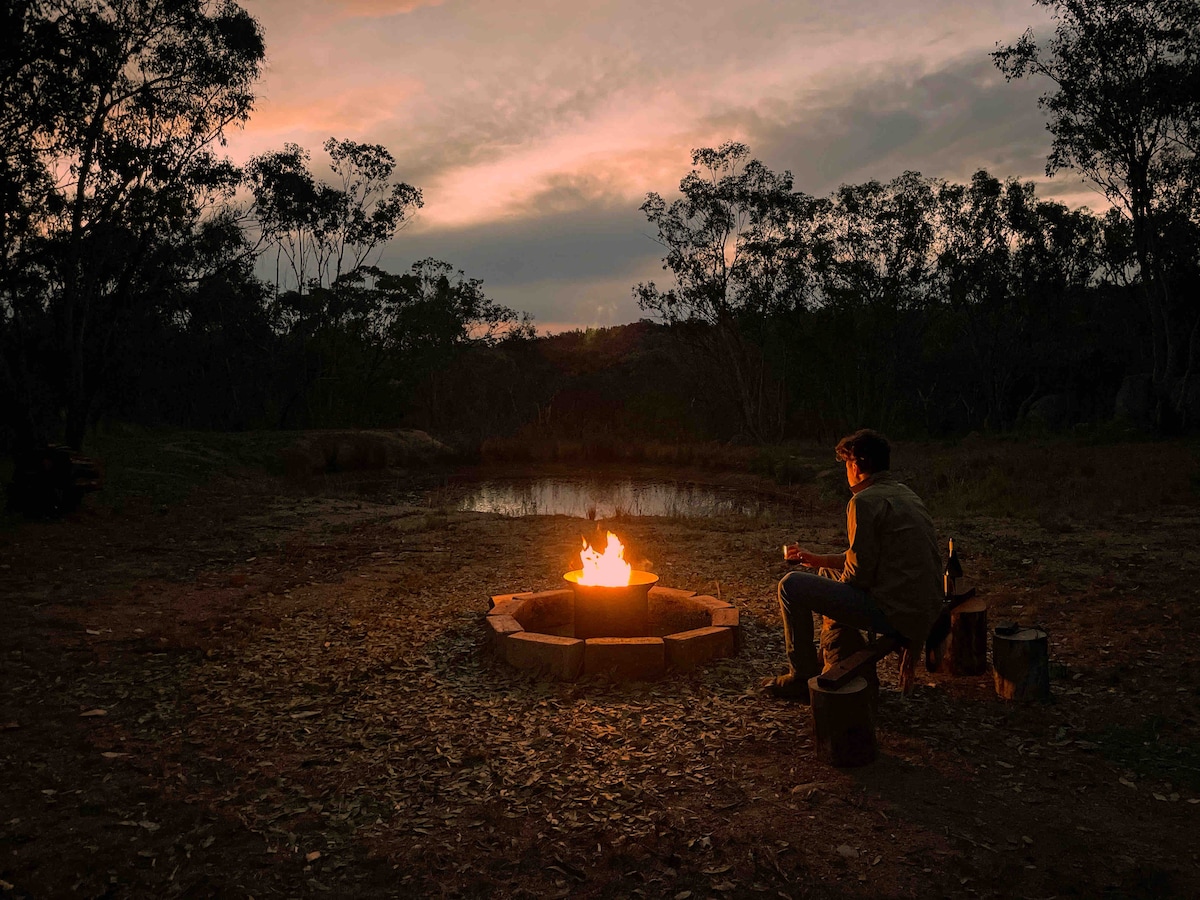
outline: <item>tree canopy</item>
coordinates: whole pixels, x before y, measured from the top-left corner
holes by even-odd
[[[1170,409],[1181,423],[1200,414],[1200,387],[1194,378],[1200,359],[1200,312],[1194,299],[1200,267],[1200,216],[1197,202],[1200,180],[1200,7],[1194,0],[1151,0],[1139,4],[1115,0],[1034,0],[1052,11],[1057,23],[1053,38],[1042,44],[1030,30],[1015,44],[998,48],[992,58],[1008,79],[1041,76],[1054,85],[1041,99],[1053,140],[1046,173],[1075,168],[1096,184],[1128,221],[1137,277],[1152,325],[1153,377],[1163,410]]]
[[[247,120],[264,54],[263,34],[254,18],[230,0],[29,0],[10,7],[9,39],[18,41],[18,53],[6,62],[0,107],[3,161],[0,165],[4,261],[0,274],[0,307],[5,329],[4,373],[27,433],[43,433],[56,427],[38,418],[59,407],[65,410],[65,438],[78,447],[115,356],[125,340],[137,334],[136,320],[174,284],[198,278],[205,261],[195,250],[206,232],[206,214],[233,193],[239,176],[235,168],[215,153],[227,128]],[[32,396],[39,389],[54,399]]]

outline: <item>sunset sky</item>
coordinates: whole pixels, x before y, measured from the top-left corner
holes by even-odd
[[[670,282],[639,206],[648,190],[671,196],[690,167],[691,149],[739,139],[772,169],[793,171],[797,189],[823,196],[843,183],[890,179],[908,169],[964,181],[977,169],[1042,181],[1049,140],[1036,100],[1046,85],[1027,81],[1006,84],[987,56],[997,42],[1012,43],[1028,26],[1049,37],[1051,20],[1028,0],[818,0],[720,2],[657,0],[240,0],[265,28],[268,59],[255,114],[244,131],[231,133],[228,151],[237,162],[292,141],[310,149],[317,164],[328,136],[382,144],[396,156],[400,178],[423,189],[426,207],[382,253],[380,265],[399,272],[417,259],[433,255],[484,281],[487,294],[505,305],[531,312],[542,329],[621,324],[641,317],[630,290],[638,280]],[[1041,196],[1097,206],[1101,200],[1074,180],[1060,176],[1038,188]]]

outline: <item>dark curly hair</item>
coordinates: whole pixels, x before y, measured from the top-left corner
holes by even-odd
[[[890,466],[890,444],[885,436],[871,429],[861,429],[843,438],[836,444],[836,453],[839,459],[855,461],[862,472],[868,475],[887,470]]]

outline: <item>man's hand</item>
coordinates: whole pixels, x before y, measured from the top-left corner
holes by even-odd
[[[821,564],[821,557],[818,555],[795,544],[789,544],[784,546],[784,557],[786,561],[796,563],[811,568],[818,568]]]
[[[805,567],[815,569],[826,568],[839,571],[844,568],[845,560],[845,554],[838,554],[822,555],[801,547],[797,544],[787,544],[783,547],[785,560],[790,563],[796,563]]]

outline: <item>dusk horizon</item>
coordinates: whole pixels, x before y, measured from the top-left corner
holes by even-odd
[[[639,207],[650,190],[672,199],[696,149],[738,140],[772,170],[793,172],[796,190],[822,197],[843,184],[891,180],[906,171],[963,183],[977,170],[1036,182],[1039,197],[1096,209],[1105,199],[1068,172],[1045,178],[1050,139],[1037,99],[1047,86],[1035,78],[1007,83],[988,55],[1000,44],[1011,43],[1031,26],[1040,38],[1051,35],[1051,18],[1028,0],[999,0],[965,9],[960,4],[911,0],[902,3],[850,2],[833,11],[808,2],[783,9],[757,2],[733,11],[713,4],[643,7],[623,1],[556,16],[551,6],[386,0],[296,4],[251,0],[243,5],[264,27],[268,61],[246,129],[229,131],[227,152],[236,164],[294,142],[310,152],[316,173],[327,166],[320,145],[330,137],[383,145],[397,158],[396,176],[423,190],[425,205],[378,256],[381,268],[402,272],[414,261],[434,256],[483,281],[486,294],[505,306],[532,314],[540,333],[624,324],[644,317],[631,291],[638,281],[666,281],[661,248]]]

